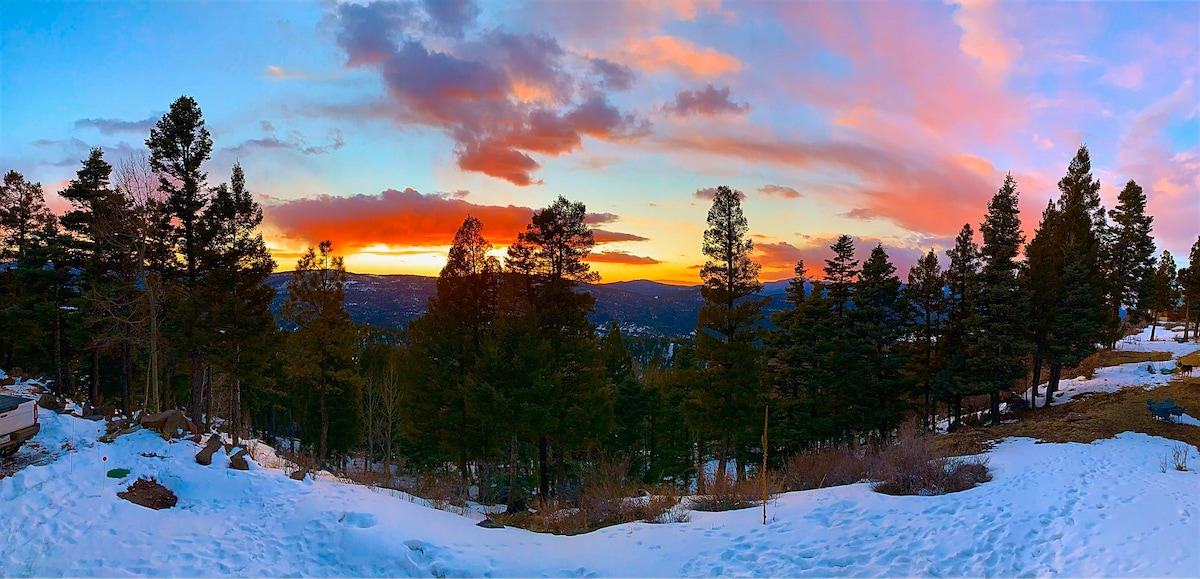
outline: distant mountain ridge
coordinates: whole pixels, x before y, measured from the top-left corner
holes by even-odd
[[[647,337],[688,335],[695,330],[699,309],[703,302],[700,293],[700,285],[675,285],[647,280],[635,280],[619,282],[582,285],[580,291],[588,291],[597,299],[591,321],[604,328],[615,319],[626,335]],[[436,277],[400,274],[385,275],[349,273],[346,291],[346,307],[355,322],[390,328],[403,328],[426,311],[429,298],[436,294]],[[789,280],[765,283],[762,295],[772,298],[766,309],[767,315],[784,307],[782,296]],[[277,292],[271,308],[277,313],[286,293],[285,287],[291,272],[272,274],[267,281]]]

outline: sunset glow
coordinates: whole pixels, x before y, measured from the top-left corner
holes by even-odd
[[[764,281],[789,277],[798,258],[818,268],[837,234],[855,235],[862,256],[881,241],[902,274],[929,248],[946,249],[965,221],[976,227],[1007,172],[1017,178],[1025,230],[1031,233],[1078,146],[1086,143],[1108,208],[1130,178],[1145,187],[1157,243],[1184,263],[1200,224],[1200,2],[724,2],[720,0],[519,2],[311,1],[280,3],[5,3],[0,19],[4,67],[0,71],[0,165],[42,183],[55,210],[66,206],[54,193],[73,177],[91,146],[102,146],[113,163],[143,147],[148,130],[178,95],[198,100],[216,145],[207,169],[210,186],[227,181],[234,162],[240,162],[266,213],[265,233],[281,270],[289,270],[306,247],[330,238],[352,272],[437,275],[454,232],[468,213],[480,219],[499,256],[536,211],[560,195],[586,203],[598,239],[590,263],[606,282],[642,278],[697,284],[702,230],[712,188],[725,183],[741,191]]]

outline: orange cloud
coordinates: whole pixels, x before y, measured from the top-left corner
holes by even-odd
[[[954,22],[962,29],[960,48],[963,53],[979,60],[981,76],[991,81],[1002,81],[1022,53],[1022,46],[1016,39],[1006,36],[1001,26],[1004,9],[994,0],[957,0],[958,8],[953,17]]]
[[[328,238],[346,254],[369,250],[373,253],[393,253],[397,251],[412,252],[404,248],[419,247],[423,248],[449,246],[467,214],[483,222],[485,237],[498,246],[510,244],[531,220],[535,209],[519,206],[479,205],[464,200],[462,191],[444,194],[424,194],[412,189],[401,191],[390,189],[376,195],[360,194],[348,197],[321,196],[285,201],[273,200],[263,205],[265,226],[275,238],[297,245],[310,245]],[[644,241],[648,238],[631,234],[596,229],[594,233],[598,244]],[[619,219],[615,214],[593,213],[587,215],[587,223],[610,223]]]
[[[737,58],[708,47],[698,47],[689,40],[673,36],[656,36],[632,41],[624,53],[626,63],[646,72],[669,72],[691,79],[706,79],[737,72],[741,69],[741,63]]]
[[[761,279],[769,281],[794,277],[794,267],[798,261],[803,260],[806,267],[805,276],[810,279],[823,279],[824,260],[833,258],[833,253],[830,247],[836,240],[837,235],[809,237],[803,246],[799,247],[784,241],[769,243],[756,243],[751,259],[762,265]],[[897,246],[885,243],[884,248],[892,264],[896,267],[897,275],[904,278],[909,270],[929,249]],[[853,237],[856,258],[861,264],[881,240],[867,237]]]

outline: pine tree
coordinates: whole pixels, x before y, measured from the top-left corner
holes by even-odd
[[[973,310],[977,294],[980,257],[978,246],[974,243],[974,233],[969,224],[965,224],[956,239],[956,245],[946,252],[951,261],[944,275],[946,287],[946,305],[945,328],[939,348],[942,358],[934,386],[935,397],[947,402],[950,409],[951,427],[956,427],[960,421],[962,396],[972,392],[971,381],[973,377],[969,368],[969,357],[966,350],[967,322]]]
[[[1016,184],[1010,173],[998,192],[989,203],[987,216],[981,227],[984,242],[980,252],[982,262],[978,293],[966,321],[966,349],[977,390],[990,396],[992,425],[1000,423],[1000,393],[1009,390],[1014,382],[1025,375],[1024,356],[1027,350],[1026,341],[1027,330],[1023,321],[1025,295],[1019,283],[1016,257],[1024,239],[1020,224]]]
[[[1154,340],[1156,327],[1161,314],[1172,311],[1177,304],[1180,292],[1177,283],[1177,266],[1169,251],[1164,250],[1157,262],[1157,266],[1153,278],[1153,286],[1151,294],[1152,328],[1150,340]]]
[[[1154,244],[1151,236],[1153,217],[1146,214],[1146,197],[1141,187],[1131,179],[1119,194],[1117,206],[1109,212],[1113,223],[1112,234],[1113,241],[1109,252],[1110,266],[1110,279],[1115,289],[1113,299],[1110,305],[1112,318],[1109,325],[1109,335],[1106,341],[1111,347],[1120,336],[1120,309],[1126,308],[1128,316],[1136,321],[1144,318],[1152,282],[1154,259]]]
[[[848,389],[852,403],[849,411],[855,418],[855,430],[860,434],[867,433],[878,439],[886,439],[894,428],[900,424],[907,410],[903,397],[910,390],[913,380],[902,371],[908,356],[903,339],[907,331],[904,313],[907,308],[901,294],[901,282],[882,245],[878,244],[863,265],[853,293],[854,310],[849,315],[852,325],[850,347],[856,358],[846,372],[857,378],[858,388]]]
[[[750,259],[753,243],[747,236],[748,226],[740,205],[741,194],[726,186],[719,186],[707,217],[708,228],[704,233],[702,250],[709,259],[701,269],[703,304],[700,309],[696,338],[696,354],[705,364],[706,382],[694,394],[702,415],[693,413],[690,418],[694,427],[720,440],[717,478],[725,477],[727,463],[735,451],[735,437],[746,437],[752,429],[751,417],[762,408],[763,395],[758,374],[754,326],[762,317],[761,311],[766,301],[751,298],[763,288],[757,277],[761,266]],[[744,473],[744,461],[738,460],[739,476]]]
[[[263,212],[246,187],[244,173],[240,165],[234,165],[229,187],[223,184],[216,189],[211,202],[203,213],[200,226],[205,248],[200,259],[205,272],[204,300],[210,321],[208,325],[217,334],[212,337],[215,357],[231,378],[231,434],[234,444],[238,444],[242,425],[242,389],[244,383],[261,389],[265,388],[265,371],[271,352],[276,324],[269,307],[275,296],[275,290],[266,282],[276,265],[264,241],[260,228],[263,218]]]
[[[1049,383],[1047,387],[1046,404],[1050,404],[1060,378],[1062,369],[1074,366],[1094,350],[1094,345],[1102,340],[1104,325],[1110,311],[1105,299],[1111,292],[1102,267],[1106,249],[1103,241],[1108,234],[1098,192],[1101,184],[1092,177],[1089,154],[1082,145],[1068,167],[1067,175],[1059,181],[1060,196],[1049,223],[1044,221],[1037,234],[1044,237],[1045,245],[1038,250],[1042,255],[1030,260],[1030,266],[1044,270],[1030,273],[1038,285],[1051,290],[1039,300],[1046,309],[1040,314],[1046,316],[1046,336],[1042,347],[1050,367]]]
[[[282,319],[298,328],[289,335],[287,347],[288,359],[287,371],[293,381],[304,389],[297,393],[301,400],[300,408],[306,419],[306,431],[311,438],[316,433],[318,464],[323,465],[330,454],[345,452],[354,444],[357,433],[357,401],[362,382],[354,361],[358,350],[357,333],[344,306],[346,273],[342,256],[333,256],[330,240],[319,243],[319,256],[311,247],[299,261],[287,285],[287,293],[281,309]]]
[[[601,345],[601,356],[604,363],[606,379],[613,389],[614,441],[613,446],[618,455],[630,457],[630,474],[641,480],[649,470],[651,451],[648,428],[653,410],[651,397],[633,372],[633,362],[621,333],[619,325],[614,320]]]
[[[177,345],[184,350],[189,360],[191,379],[191,414],[194,420],[201,421],[203,417],[204,369],[204,332],[197,299],[202,247],[200,227],[201,213],[208,201],[207,175],[201,167],[210,157],[213,144],[199,107],[194,98],[182,96],[172,103],[169,111],[156,123],[145,143],[150,152],[150,166],[159,179],[159,190],[167,196],[166,207],[176,224],[173,228],[173,236],[184,263],[181,294],[179,300],[180,313],[175,324]]]
[[[854,259],[854,249],[852,237],[842,234],[831,247],[835,255],[832,260],[825,260],[826,265],[824,269],[825,279],[824,287],[832,303],[835,316],[839,319],[845,317],[845,307],[849,303],[854,291],[854,283],[860,273],[858,269],[859,261]]]
[[[0,283],[4,289],[0,311],[0,322],[6,330],[0,338],[4,368],[12,368],[20,356],[19,351],[25,343],[35,342],[33,332],[41,331],[34,324],[32,315],[27,306],[30,292],[17,278],[23,274],[20,263],[24,262],[31,267],[41,268],[45,262],[37,263],[37,259],[27,260],[35,250],[41,250],[47,241],[53,240],[58,220],[47,206],[41,184],[27,181],[19,172],[9,171],[4,177],[0,192],[0,261],[17,264],[17,268],[5,267],[0,273]],[[56,364],[56,382],[62,385],[61,364]]]
[[[933,426],[932,390],[933,380],[939,361],[939,342],[945,317],[946,299],[942,274],[936,253],[932,249],[910,269],[904,292],[913,338],[912,365],[923,400],[924,423],[929,427]]]
[[[1178,282],[1181,289],[1185,304],[1185,322],[1184,339],[1188,340],[1188,329],[1189,319],[1192,326],[1193,336],[1200,340],[1200,236],[1189,251],[1189,266],[1178,271]]]

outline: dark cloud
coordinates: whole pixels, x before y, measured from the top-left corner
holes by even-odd
[[[330,136],[330,141],[327,145],[316,146],[308,145],[305,138],[299,133],[294,131],[288,140],[282,140],[274,136],[246,140],[235,146],[223,148],[223,151],[233,153],[245,153],[252,150],[291,150],[307,155],[325,154],[342,148],[345,144],[340,130],[333,130]]]
[[[697,90],[683,90],[678,92],[674,102],[662,107],[666,112],[679,116],[712,116],[732,114],[736,115],[748,113],[750,109],[749,103],[735,103],[730,100],[732,90],[728,87],[718,89],[709,83],[705,87]]]
[[[804,197],[804,195],[799,192],[794,188],[771,184],[766,184],[758,189],[759,192],[768,195],[781,197],[787,199],[795,199]]]
[[[154,127],[161,116],[152,115],[144,120],[131,121],[109,118],[87,118],[76,120],[74,124],[74,129],[94,129],[105,135],[111,135],[121,133],[137,133],[148,134],[150,129]]]
[[[633,234],[620,232],[615,232],[599,229],[592,229],[595,241],[598,244],[625,242],[633,242],[648,241],[649,238],[644,237]]]
[[[717,191],[717,187],[709,187],[698,189],[692,195],[697,199],[710,202],[714,200]],[[738,199],[744,201],[746,197],[744,193],[739,190],[735,190]]]
[[[632,87],[635,80],[635,76],[633,71],[630,67],[602,58],[591,58],[591,70],[600,78],[604,87],[617,91],[624,91],[628,90]]]
[[[620,251],[602,251],[604,252],[592,253],[586,259],[586,261],[596,263],[614,263],[630,265],[653,265],[661,263],[660,261],[650,257],[635,255]]]
[[[433,29],[445,36],[455,38],[462,38],[465,29],[473,24],[480,13],[480,9],[473,0],[423,0],[422,7],[431,20]]]
[[[542,183],[532,175],[542,166],[533,155],[555,156],[581,149],[584,136],[611,141],[639,138],[649,132],[648,122],[616,108],[608,100],[605,89],[618,90],[631,84],[631,72],[611,63],[577,57],[562,48],[553,36],[513,33],[488,29],[468,38],[466,34],[478,11],[469,4],[442,6],[435,2],[422,6],[402,1],[377,1],[367,5],[341,4],[334,9],[338,27],[337,42],[347,54],[347,67],[368,67],[378,71],[386,87],[387,101],[361,112],[372,117],[382,114],[402,125],[424,125],[444,131],[454,142],[459,168],[503,179],[520,186]]]

